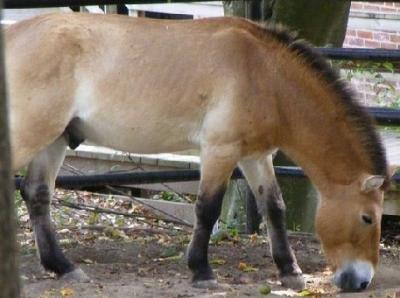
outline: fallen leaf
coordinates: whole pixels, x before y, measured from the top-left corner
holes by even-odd
[[[214,259],[210,261],[210,264],[218,265],[222,265],[226,264],[226,260],[222,259]]]
[[[258,268],[254,267],[243,262],[240,262],[238,266],[239,270],[240,270],[244,272],[255,272],[259,270]]]
[[[74,293],[74,290],[70,288],[62,288],[60,291],[61,296],[64,297],[73,297]]]
[[[250,238],[250,243],[253,244],[257,244],[258,240],[258,235],[259,234],[255,233],[251,235]]]
[[[313,289],[307,289],[302,291],[297,294],[302,297],[311,296],[319,296],[326,293],[325,292],[323,289],[315,288],[311,288]]]
[[[182,258],[184,255],[184,253],[180,252],[182,253],[180,253],[177,255],[167,257],[163,258],[159,258],[155,260],[157,261],[174,261],[182,259]]]
[[[92,264],[95,262],[93,260],[89,259],[83,259],[82,262],[86,264]]]

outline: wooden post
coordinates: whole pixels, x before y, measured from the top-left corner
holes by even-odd
[[[3,45],[4,45],[2,27],[0,33],[0,297],[9,298],[20,297],[19,286],[19,280],[17,256],[16,233],[16,220],[14,204],[13,187],[11,176],[11,167],[10,146],[8,125],[7,96],[5,80]],[[0,16],[3,5],[3,0],[0,0]]]

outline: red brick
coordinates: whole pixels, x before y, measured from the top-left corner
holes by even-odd
[[[382,47],[380,48],[389,49],[395,49],[397,48],[395,43],[383,42],[381,42],[380,46]]]
[[[384,2],[383,5],[389,7],[393,7],[394,5],[394,3],[392,2]]]
[[[363,47],[364,45],[364,40],[360,38],[350,38],[349,40],[349,44],[354,46],[358,46]]]
[[[373,38],[374,40],[383,41],[390,41],[390,34],[385,32],[374,32],[373,34]]]
[[[357,37],[367,39],[372,39],[373,37],[373,33],[370,31],[357,30]]]
[[[397,43],[400,43],[400,35],[390,34],[390,41]]]
[[[382,11],[391,12],[395,12],[397,9],[393,7],[381,7],[380,10]]]
[[[351,5],[351,9],[359,10],[363,8],[363,4],[358,2],[352,2]]]
[[[364,4],[363,7],[364,10],[374,11],[375,12],[379,12],[380,10],[380,6],[369,4]]]
[[[365,40],[365,47],[370,48],[378,48],[380,47],[380,43],[376,41],[373,41]]]

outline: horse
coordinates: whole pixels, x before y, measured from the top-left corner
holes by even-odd
[[[14,171],[28,164],[27,174],[21,187],[21,193],[27,205],[42,266],[63,278],[84,281],[88,278],[82,270],[65,257],[57,242],[49,214],[50,203],[57,173],[64,158],[67,147],[75,148],[84,141],[129,152],[148,153],[169,152],[195,148],[200,148],[201,174],[198,197],[195,207],[196,222],[187,253],[188,266],[192,272],[192,286],[212,288],[218,285],[208,261],[208,248],[211,231],[220,214],[222,200],[228,180],[237,165],[241,169],[257,201],[258,210],[266,222],[272,256],[283,286],[295,289],[305,288],[304,278],[288,240],[285,221],[285,204],[273,171],[272,155],[278,148],[301,166],[318,190],[321,197],[316,217],[316,228],[325,254],[334,271],[333,282],[345,291],[361,291],[371,283],[378,260],[383,197],[389,178],[385,152],[371,119],[356,101],[350,89],[328,62],[305,42],[276,26],[262,26],[239,18],[214,18],[190,21],[170,21],[73,13],[43,15],[11,25],[5,31],[6,74],[8,79],[10,127]]]

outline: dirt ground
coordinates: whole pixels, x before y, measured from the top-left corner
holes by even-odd
[[[400,297],[400,251],[395,248],[382,249],[381,264],[375,279],[368,292],[347,294],[341,293],[330,284],[330,274],[320,250],[318,242],[311,236],[291,236],[291,241],[301,267],[306,276],[308,292],[297,293],[283,288],[279,286],[266,239],[259,236],[237,238],[212,244],[210,248],[210,259],[222,288],[211,291],[192,288],[189,283],[189,273],[183,256],[189,238],[186,233],[181,233],[176,236],[156,235],[139,237],[135,240],[96,240],[89,245],[77,245],[67,249],[67,255],[87,273],[92,280],[91,283],[65,283],[42,271],[38,263],[35,253],[31,250],[26,251],[21,257],[21,265],[24,282],[24,293],[26,297],[144,297],[262,297],[259,287],[267,285],[273,290],[267,297],[296,296],[389,297]]]
[[[79,191],[71,191],[57,190],[52,205],[52,217],[57,229],[57,234],[61,245],[70,259],[87,273],[91,280],[91,283],[67,283],[44,271],[38,261],[28,214],[20,196],[16,193],[19,226],[18,237],[20,248],[20,264],[23,286],[23,297],[30,298],[73,297],[93,298],[146,297],[262,297],[261,290],[273,289],[267,297],[306,296],[319,297],[323,296],[400,298],[400,224],[397,218],[384,222],[383,239],[381,246],[381,264],[374,280],[367,292],[349,294],[340,292],[330,283],[331,273],[327,267],[318,242],[312,235],[299,233],[291,234],[290,240],[307,282],[307,290],[299,293],[285,289],[280,286],[276,276],[276,270],[269,251],[268,242],[266,236],[239,236],[236,230],[227,230],[214,236],[210,245],[209,258],[221,287],[215,290],[193,289],[190,284],[190,273],[187,267],[184,254],[190,239],[190,229],[160,220],[146,209],[125,199]]]

